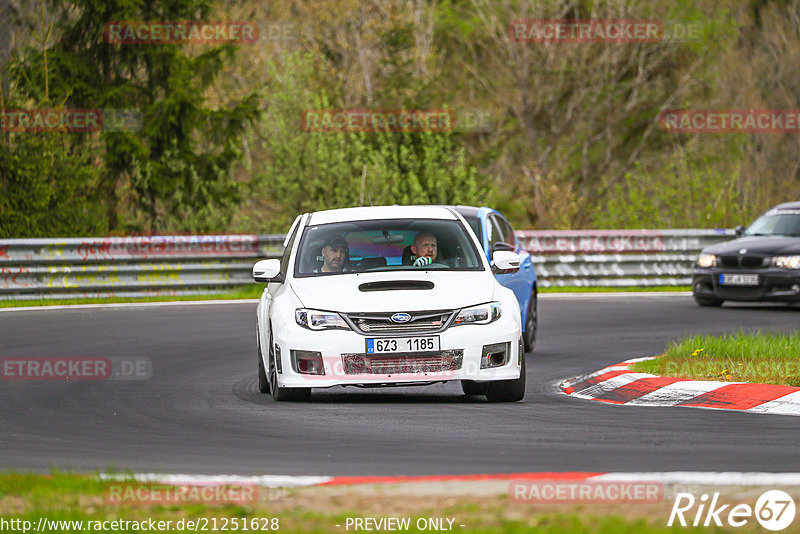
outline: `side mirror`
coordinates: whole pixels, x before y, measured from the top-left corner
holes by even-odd
[[[282,283],[285,279],[284,275],[280,273],[280,260],[278,259],[259,260],[253,267],[252,272],[254,280],[257,282],[265,283],[272,282]]]
[[[493,253],[492,257],[493,261],[493,265],[492,269],[495,274],[502,273],[512,273],[518,271],[520,267],[520,258],[518,254],[514,252],[498,250]]]
[[[739,225],[735,227],[735,233],[736,237],[740,237],[744,235],[745,227],[746,226],[740,225]]]

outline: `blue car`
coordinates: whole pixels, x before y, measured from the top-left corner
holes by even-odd
[[[506,274],[497,274],[496,278],[502,285],[512,290],[518,300],[522,316],[523,339],[526,351],[531,351],[535,348],[538,321],[537,312],[537,278],[530,254],[522,248],[510,223],[497,211],[487,207],[453,206],[465,219],[478,237],[482,244],[483,250],[490,262],[492,253],[498,250],[513,251],[520,255],[520,268],[517,272]]]

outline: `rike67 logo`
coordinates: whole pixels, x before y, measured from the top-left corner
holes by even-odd
[[[721,527],[726,524],[731,527],[741,527],[747,525],[753,518],[765,529],[772,531],[780,531],[790,526],[795,517],[796,509],[794,501],[790,495],[780,490],[770,490],[763,493],[757,500],[754,507],[744,503],[735,505],[719,503],[719,493],[715,492],[709,499],[709,494],[703,494],[698,500],[693,494],[681,492],[677,494],[667,525],[671,527],[677,521],[682,526],[709,526],[713,525]]]

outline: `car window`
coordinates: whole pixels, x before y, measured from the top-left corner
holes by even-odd
[[[513,229],[509,223],[502,217],[496,216],[496,219],[502,233],[504,242],[515,247],[516,247],[516,238]]]
[[[430,263],[423,266],[427,269],[460,270],[484,270],[479,253],[461,221],[424,219],[420,220],[387,220],[359,221],[308,226],[303,230],[294,270],[297,277],[361,272],[407,270],[419,270],[421,266],[415,266],[414,262],[421,256],[430,257]]]
[[[489,249],[491,250],[496,243],[505,243],[505,238],[503,229],[498,221],[498,219],[493,213],[487,217],[487,230],[489,234],[488,238],[489,242]]]
[[[800,209],[772,209],[767,212],[750,225],[745,232],[745,235],[773,235],[796,236],[800,237]]]

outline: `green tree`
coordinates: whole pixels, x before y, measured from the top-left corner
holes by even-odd
[[[49,77],[49,98],[72,108],[136,109],[143,119],[141,131],[104,131],[97,140],[102,149],[102,167],[98,190],[102,200],[109,231],[186,232],[207,232],[224,228],[239,200],[240,188],[232,178],[232,171],[241,154],[239,148],[247,124],[257,113],[256,97],[252,95],[214,110],[207,104],[205,94],[226,64],[233,61],[236,49],[232,44],[198,50],[174,44],[112,44],[104,41],[103,26],[110,21],[131,20],[203,21],[212,15],[213,2],[206,0],[157,0],[145,2],[134,0],[49,0],[47,10],[57,18],[53,28],[59,39],[44,51],[33,48],[26,49],[15,66],[20,82],[19,91],[25,97],[36,101]]]

